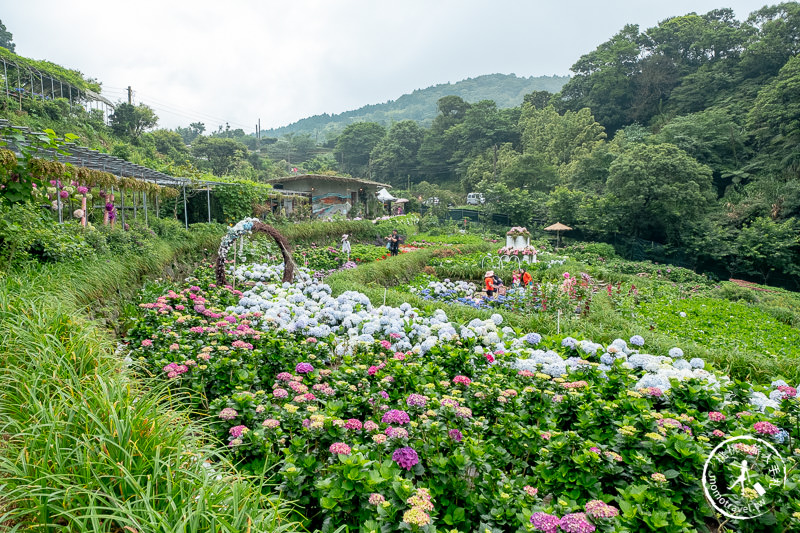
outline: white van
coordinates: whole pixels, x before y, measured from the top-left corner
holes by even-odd
[[[467,205],[484,205],[485,201],[484,195],[481,193],[477,193],[473,192],[468,194],[466,201]]]

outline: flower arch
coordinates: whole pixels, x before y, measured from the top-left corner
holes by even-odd
[[[293,258],[288,240],[276,229],[269,225],[263,223],[256,218],[247,218],[242,220],[228,230],[227,234],[223,237],[219,247],[215,270],[216,274],[217,283],[221,285],[226,285],[226,280],[225,263],[229,249],[237,239],[243,236],[254,232],[261,233],[266,233],[274,239],[280,250],[283,258],[284,272],[282,281],[292,283],[296,266]]]

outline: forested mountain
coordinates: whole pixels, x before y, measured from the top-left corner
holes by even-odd
[[[413,120],[424,126],[430,126],[437,113],[437,101],[441,98],[450,95],[455,95],[470,103],[486,100],[493,100],[500,109],[521,105],[524,95],[536,91],[558,92],[569,78],[558,76],[519,77],[513,74],[491,74],[463,80],[456,83],[445,83],[422,89],[401,96],[396,100],[380,104],[366,105],[358,109],[333,115],[325,114],[312,116],[283,127],[263,131],[265,136],[277,137],[290,133],[308,133],[320,140],[337,135],[349,124],[363,121],[376,122],[387,126],[394,122],[405,120]]]
[[[61,133],[76,132],[121,157],[183,176],[203,171],[260,181],[298,167],[300,171],[345,173],[413,189],[412,196],[444,194],[444,186],[456,197],[475,191],[485,193],[487,210],[509,215],[512,224],[534,227],[558,221],[575,228],[574,236],[648,249],[644,256],[717,272],[800,288],[800,3],[787,2],[759,9],[740,21],[729,8],[671,17],[646,30],[631,23],[573,64],[571,78],[546,78],[551,90],[525,88],[533,79],[494,75],[423,90],[380,106],[370,106],[334,117],[313,117],[292,126],[298,130],[272,130],[260,141],[240,130],[221,130],[206,136],[201,122],[173,131],[146,131],[157,117],[144,106],[119,106],[110,124],[67,101],[0,97],[0,112],[12,122],[52,128]],[[315,128],[321,132],[335,121],[343,129],[332,139],[311,133]],[[506,87],[485,99],[480,87]],[[415,110],[411,115],[391,114],[398,109]]]

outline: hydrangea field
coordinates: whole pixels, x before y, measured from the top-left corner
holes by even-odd
[[[363,531],[532,531],[555,532],[629,531],[705,531],[726,521],[708,503],[700,482],[708,454],[726,438],[742,435],[759,436],[780,452],[786,463],[786,483],[766,491],[766,513],[756,519],[727,522],[738,531],[800,531],[800,442],[798,384],[777,380],[757,386],[728,379],[703,360],[676,347],[663,354],[648,351],[647,331],[608,343],[516,330],[505,325],[500,314],[456,324],[441,310],[426,314],[406,303],[397,307],[373,305],[365,295],[351,290],[334,297],[330,287],[302,268],[293,284],[281,283],[282,266],[251,264],[236,267],[236,287],[215,285],[211,267],[202,267],[183,286],[150,285],[145,290],[136,324],[128,333],[133,361],[179,390],[191,390],[186,402],[205,416],[239,468],[269,477],[275,491],[298,504],[308,527],[330,532],[342,525]],[[760,495],[732,487],[728,498],[741,508]],[[429,286],[429,294],[471,294],[472,286]],[[738,462],[760,452],[756,446],[740,446]]]

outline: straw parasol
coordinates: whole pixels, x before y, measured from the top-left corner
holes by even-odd
[[[572,230],[572,228],[563,224],[559,222],[545,228],[543,229],[546,231],[557,231],[557,243],[556,247],[559,247],[561,245],[560,232],[563,231],[567,231]]]

